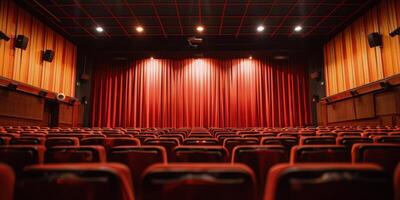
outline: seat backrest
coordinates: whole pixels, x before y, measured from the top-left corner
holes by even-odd
[[[142,196],[141,200],[168,200],[172,199],[177,200],[219,200],[223,199],[236,200],[240,200],[244,199],[249,200],[256,200],[256,191],[254,174],[251,169],[244,165],[238,164],[174,164],[176,163],[167,165],[157,164],[150,167],[143,173],[142,183],[143,191],[141,192]]]
[[[18,138],[12,138],[9,143],[11,145],[43,145],[45,141],[45,139],[44,138],[34,137],[20,137]]]
[[[317,136],[308,136],[304,137],[300,137],[300,145],[307,145],[328,144],[335,145],[336,143],[336,139],[335,137]]]
[[[259,141],[257,139],[251,138],[226,138],[223,143],[223,146],[228,149],[229,154],[232,154],[233,148],[239,145],[255,145],[259,144]]]
[[[136,138],[106,138],[107,146],[109,148],[115,147],[118,146],[140,146],[140,140]]]
[[[352,144],[361,143],[373,143],[373,139],[372,138],[368,138],[356,137],[348,136],[350,137],[338,137],[336,140],[338,145],[344,145],[349,148],[350,148],[354,145]]]
[[[158,146],[118,146],[120,147],[115,147],[110,150],[108,157],[108,162],[116,162],[125,164],[130,169],[134,188],[135,188],[135,195],[137,199],[141,190],[140,185],[140,178],[145,169],[153,164],[162,163],[166,163],[167,161],[166,151],[164,147]]]
[[[179,146],[179,140],[174,138],[159,138],[157,139],[147,139],[143,142],[143,146],[144,145],[161,146],[164,147],[167,153],[168,160],[173,158],[173,155],[172,150],[177,146]]]
[[[211,138],[213,139],[209,138],[188,138],[183,141],[183,145],[219,145],[219,141],[217,139]]]
[[[30,166],[26,168],[16,190],[16,200],[23,200],[27,199],[34,200],[84,200],[92,199],[101,200],[108,200],[112,199],[119,200],[134,200],[132,189],[132,184],[130,178],[130,172],[128,168],[122,164],[112,163],[86,163],[82,164],[64,164],[36,165]]]
[[[0,199],[3,200],[13,200],[14,187],[15,181],[15,176],[13,170],[8,165],[2,164],[0,162]]]
[[[330,163],[322,164],[315,163],[311,164],[280,164],[272,167],[269,173],[265,196],[263,200],[352,200],[356,199],[369,200],[389,200],[393,198],[391,178],[385,174],[379,166],[368,164],[336,164]]]
[[[47,138],[45,142],[45,145],[47,148],[57,146],[79,146],[79,139],[75,137],[55,137],[53,138]]]
[[[400,136],[374,136],[373,139],[375,143],[395,143],[400,144]]]
[[[107,146],[107,142],[106,138],[102,137],[89,137],[87,138],[82,138],[80,141],[80,145],[95,145],[102,146],[106,148]]]
[[[229,157],[227,149],[223,147],[219,146],[192,146],[187,145],[183,146],[174,147],[173,152],[174,155],[172,161],[175,162],[187,162],[191,163],[196,162],[201,162],[205,163],[209,162],[214,163],[228,162],[228,157]]]
[[[180,144],[182,144],[184,140],[184,136],[183,136],[179,134],[166,134],[164,135],[160,135],[159,138],[173,138],[178,139]]]
[[[20,175],[24,167],[29,166],[27,165],[39,164],[43,163],[44,152],[45,150],[44,146],[38,145],[14,145],[10,146],[0,146],[0,163],[5,163],[12,167],[17,177]]]
[[[281,145],[239,145],[234,148],[232,158],[232,163],[241,163],[246,165],[251,168],[254,172],[256,176],[258,187],[258,193],[259,191],[258,197],[262,197],[264,191],[266,178],[268,173],[269,169],[276,164],[280,163],[284,163],[289,161],[289,153],[285,147]]]
[[[349,149],[342,145],[301,145],[292,147],[291,152],[291,163],[316,162],[321,162],[319,163],[327,162],[331,163],[342,162],[346,162],[351,163],[351,153]]]
[[[146,139],[156,139],[157,137],[156,135],[150,134],[138,134],[140,135],[135,135],[134,138],[136,138],[140,140],[141,144],[143,144]]]
[[[260,143],[262,145],[281,145],[287,148],[287,149],[289,152],[292,146],[298,145],[299,142],[297,138],[295,137],[265,137],[264,139],[263,137]]]
[[[106,152],[104,146],[89,145],[87,146],[56,146],[48,148],[45,153],[45,160],[44,158],[45,163],[78,163],[101,162],[106,162]]]
[[[393,174],[395,169],[397,165],[400,161],[400,144],[354,144],[352,150],[352,156],[353,162],[360,163],[372,163],[380,165],[387,173]]]
[[[217,138],[217,139],[222,146],[224,140],[228,138],[241,138],[241,136],[236,134],[221,134],[215,137]]]

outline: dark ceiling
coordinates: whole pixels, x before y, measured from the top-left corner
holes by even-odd
[[[150,37],[165,38],[172,37],[191,36],[196,34],[196,26],[200,24],[204,26],[205,30],[201,35],[208,37],[230,37],[234,38],[247,37],[260,34],[267,38],[283,37],[323,37],[330,36],[352,21],[355,17],[373,4],[376,0],[18,0],[23,2],[28,8],[46,19],[63,34],[73,39],[123,38]],[[295,33],[292,28],[297,25],[303,25],[303,32]],[[139,25],[143,26],[145,32],[138,34],[134,28]],[[265,31],[261,33],[256,32],[257,25],[265,25]],[[97,33],[94,28],[99,25],[106,30],[102,33]]]

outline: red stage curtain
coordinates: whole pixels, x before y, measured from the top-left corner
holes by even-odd
[[[101,61],[95,68],[93,80],[93,94],[92,125],[112,127],[118,126],[127,127],[265,127],[302,126],[311,124],[310,104],[307,98],[308,94],[307,71],[303,64],[287,60],[271,62],[270,60],[242,59],[221,60],[217,59],[145,59],[123,64]]]

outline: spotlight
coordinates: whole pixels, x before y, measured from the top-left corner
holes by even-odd
[[[251,60],[254,58],[250,55],[249,58]]]
[[[150,57],[151,60],[154,60],[154,57]]]
[[[47,94],[47,92],[42,90],[42,91],[39,92],[39,96],[41,97],[45,97]]]
[[[10,39],[11,38],[7,36],[4,32],[0,31],[0,40],[4,39],[5,41],[9,41]]]
[[[350,94],[353,96],[355,96],[359,94],[356,90],[352,90],[351,92],[350,90]]]
[[[136,26],[136,30],[138,33],[142,33],[144,30],[144,28],[142,26],[138,26],[137,28]]]
[[[104,30],[101,26],[97,26],[96,29],[96,31],[100,33],[104,31]]]
[[[18,86],[18,84],[16,83],[9,83],[7,87],[8,89],[12,90],[16,90]]]
[[[196,27],[197,32],[201,32],[200,33],[204,31],[204,27],[202,26],[197,26],[197,29]]]
[[[399,27],[390,33],[388,34],[392,37],[395,37],[396,35],[400,35],[400,27]]]
[[[383,90],[387,90],[391,88],[391,87],[390,83],[389,83],[385,81],[383,82],[381,82],[379,83],[381,87]]]
[[[320,99],[319,95],[313,95],[312,101],[315,102],[319,102],[320,100]]]
[[[302,30],[302,26],[299,25],[295,27],[294,30],[294,31],[299,32]]]
[[[261,32],[265,30],[265,27],[261,25],[257,27],[257,32]]]

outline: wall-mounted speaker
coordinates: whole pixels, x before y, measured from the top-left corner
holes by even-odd
[[[368,36],[368,41],[369,45],[372,49],[372,47],[382,46],[382,35],[380,33],[374,32],[375,33],[370,33]]]
[[[399,27],[390,33],[388,34],[392,37],[395,37],[396,35],[400,35],[400,27]]]
[[[16,90],[18,87],[18,83],[14,83],[12,82],[8,84],[7,88],[10,90]]]
[[[18,35],[15,40],[15,48],[19,48],[24,50],[26,49],[28,44],[29,38],[23,35]]]
[[[54,57],[54,51],[52,50],[45,50],[42,55],[43,62],[44,61],[52,62],[52,61]]]
[[[39,96],[44,97],[46,97],[47,93],[48,92],[41,90],[43,91],[39,91]]]

